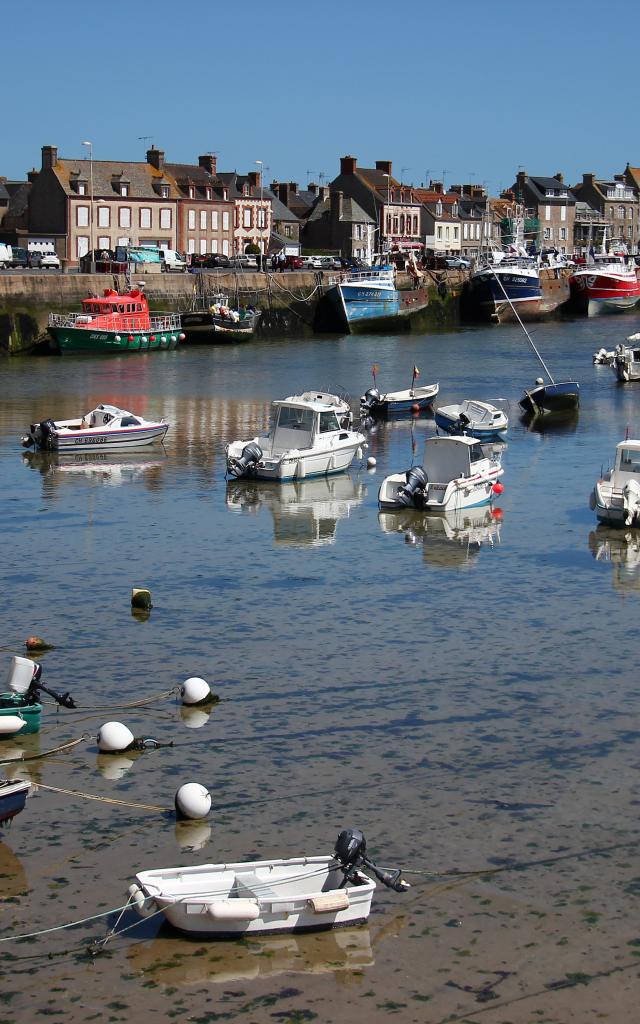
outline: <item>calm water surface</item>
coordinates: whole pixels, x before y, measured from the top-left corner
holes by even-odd
[[[41,734],[2,743],[3,757],[37,753],[86,735],[71,752],[28,764],[28,776],[40,784],[169,809],[178,784],[195,779],[208,786],[214,802],[209,824],[177,825],[171,816],[39,789],[0,843],[1,935],[36,931],[118,907],[136,870],[154,866],[330,851],[342,826],[362,827],[375,860],[415,870],[407,896],[377,891],[369,927],[328,934],[215,944],[189,942],[146,922],[113,941],[94,963],[83,954],[89,940],[103,936],[114,917],[23,943],[1,943],[6,1020],[62,1015],[69,1021],[126,1020],[143,1009],[161,1019],[269,1021],[468,1021],[493,1022],[631,1020],[638,997],[638,674],[635,642],[640,604],[640,542],[634,533],[597,531],[588,493],[627,428],[640,436],[640,387],[618,387],[609,368],[592,366],[591,354],[637,330],[636,316],[538,325],[534,337],[556,378],[581,381],[580,417],[544,427],[521,422],[516,400],[540,371],[517,325],[436,334],[272,341],[115,358],[10,359],[0,363],[0,510],[5,660],[34,632],[56,646],[42,658],[45,682],[74,694],[79,711],[45,709]],[[282,487],[224,481],[224,444],[265,426],[271,399],[312,387],[342,386],[356,398],[369,386],[374,361],[382,391],[408,387],[415,363],[424,382],[440,380],[440,404],[472,397],[511,403],[500,510],[471,512],[451,521],[378,513],[376,491],[384,475],[407,468],[435,429],[432,418],[382,425],[368,438],[378,469]],[[135,456],[24,457],[18,440],[31,420],[77,415],[102,400],[172,421],[166,448]],[[194,674],[206,677],[224,700],[209,714],[187,714],[169,699],[135,711],[117,706],[167,690]],[[116,760],[98,755],[94,733],[110,718],[174,746]],[[146,622],[130,614],[131,586],[149,586],[155,606]],[[454,869],[479,873],[451,880],[438,874]]]

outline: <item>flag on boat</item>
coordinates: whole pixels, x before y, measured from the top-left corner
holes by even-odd
[[[413,375],[414,379],[418,377],[419,377],[420,373],[419,369],[414,364],[413,371]]]
[[[380,368],[378,364],[373,364],[372,369],[372,374],[375,385],[376,378],[376,374],[378,373]]]

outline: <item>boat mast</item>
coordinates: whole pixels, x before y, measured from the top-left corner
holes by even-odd
[[[515,306],[507,293],[499,276],[491,266],[491,270],[516,318],[529,342],[534,352],[546,373],[551,383],[555,385],[555,380],[546,365],[519,315]]]

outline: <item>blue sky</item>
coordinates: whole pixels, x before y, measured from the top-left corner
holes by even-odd
[[[635,73],[640,32],[640,4],[635,0],[620,0],[613,6],[590,0],[544,0],[521,6],[503,0],[396,2],[378,0],[224,1],[140,0],[136,3],[63,0],[2,5],[3,36],[14,44],[2,48],[3,93],[0,174],[13,179],[40,165],[40,146],[56,144],[61,157],[82,156],[82,140],[92,140],[95,159],[141,160],[150,141],[175,162],[195,162],[199,153],[217,151],[219,169],[246,172],[263,160],[268,180],[330,180],[338,173],[340,155],[353,154],[361,166],[373,166],[376,159],[391,159],[395,175],[417,185],[427,178],[483,182],[494,193],[512,183],[519,167],[534,175],[562,172],[571,185],[587,170],[604,177],[640,163],[640,141],[636,137]]]

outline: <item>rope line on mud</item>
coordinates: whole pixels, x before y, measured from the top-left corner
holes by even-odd
[[[57,793],[101,802],[113,805],[120,806],[149,811],[165,813],[174,811],[173,807],[162,807],[158,805],[151,805],[127,801],[120,799],[91,794],[81,791],[76,791],[58,787],[37,783],[33,787]]]
[[[18,763],[29,762],[41,759],[51,755],[74,747],[84,741],[88,740],[88,736],[84,735],[79,738],[72,741],[67,742],[49,750],[33,755],[10,758],[0,760],[0,765],[9,765]]]

